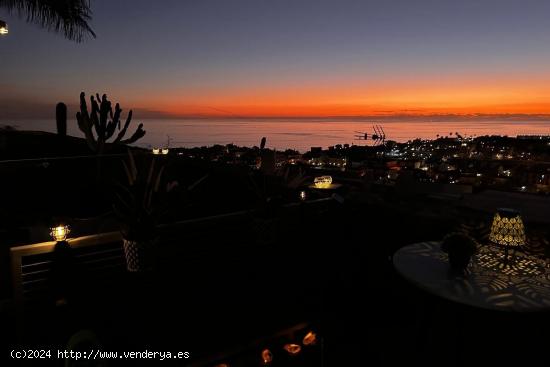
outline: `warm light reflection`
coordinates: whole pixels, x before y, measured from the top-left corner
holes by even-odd
[[[297,344],[286,344],[284,347],[284,348],[289,354],[294,355],[298,354],[301,350],[301,346]]]
[[[50,233],[50,234],[54,240],[59,242],[61,241],[65,241],[67,237],[67,236],[70,232],[70,228],[66,225],[58,225],[60,226],[52,227]]]
[[[9,33],[7,24],[3,21],[0,20],[0,35],[5,35]]]
[[[301,201],[305,201],[307,199],[307,195],[305,191],[301,191],[299,195]]]
[[[305,335],[303,339],[302,344],[306,346],[313,345],[317,342],[317,336],[312,330]]]
[[[261,354],[262,358],[264,364],[268,364],[272,362],[273,360],[273,355],[269,349],[264,349]]]
[[[327,188],[331,186],[332,182],[332,177],[330,176],[319,176],[321,177],[316,177],[314,180],[314,186],[317,188]]]

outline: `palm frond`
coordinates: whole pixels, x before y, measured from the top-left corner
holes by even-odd
[[[90,0],[0,0],[0,8],[5,8],[11,13],[16,13],[20,17],[25,18],[27,22],[36,24],[45,29],[58,33],[62,33],[66,38],[77,42],[81,42],[89,37],[97,37],[88,23],[91,19],[91,15]]]

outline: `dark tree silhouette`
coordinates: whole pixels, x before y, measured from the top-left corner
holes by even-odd
[[[36,24],[50,31],[61,33],[68,39],[73,41],[80,42],[89,37],[95,38],[95,34],[87,22],[91,20],[90,0],[0,0],[0,8],[7,9],[8,12],[17,14],[20,18],[25,18],[27,22]]]

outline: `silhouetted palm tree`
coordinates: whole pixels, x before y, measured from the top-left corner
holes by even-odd
[[[88,22],[91,18],[90,0],[0,0],[0,8],[5,8],[11,13],[16,13],[21,17],[26,18],[27,22],[34,23],[48,30],[61,33],[68,39],[80,42],[89,37],[96,37]]]

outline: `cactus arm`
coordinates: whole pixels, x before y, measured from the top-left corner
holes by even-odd
[[[143,137],[146,133],[145,129],[144,131],[143,129],[143,125],[141,122],[138,127],[132,136],[129,138],[121,141],[121,143],[125,144],[129,144],[133,143]]]
[[[85,98],[85,94],[86,93],[82,92],[80,94],[80,110],[83,116],[83,118],[88,119],[89,119],[89,115]]]
[[[132,119],[133,112],[130,110],[126,120],[125,124],[123,128],[119,133],[117,137],[113,143],[117,143],[121,141],[121,140],[125,134],[129,126]]]
[[[60,136],[66,136],[67,134],[67,106],[63,103],[61,102],[56,105],[56,120],[57,134]]]
[[[107,140],[111,138],[114,134],[116,127],[116,123],[113,121],[109,121],[106,128],[106,133],[105,140]]]
[[[76,116],[80,130],[84,132],[86,140],[87,143],[91,150],[96,151],[97,149],[97,144],[93,135],[90,120],[85,118],[82,114],[81,112],[77,112]]]
[[[115,108],[114,116],[112,116],[112,121],[117,125],[119,130],[120,130],[120,116],[122,112],[122,108],[121,110],[120,107],[119,103],[116,103]]]

